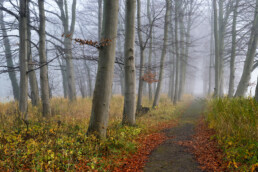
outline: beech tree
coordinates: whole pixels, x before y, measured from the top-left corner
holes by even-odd
[[[118,16],[119,0],[114,0],[110,1],[106,0],[104,2],[103,21],[102,30],[102,34],[101,39],[108,39],[112,40],[111,44],[107,46],[100,48],[99,53],[98,69],[92,103],[92,109],[89,127],[87,133],[90,134],[94,134],[100,138],[106,138],[106,132],[108,123],[109,113],[109,108],[112,91],[112,85],[114,68],[115,58],[116,38],[117,34]]]
[[[20,40],[19,47],[19,54],[20,74],[20,88],[19,105],[19,109],[21,113],[23,118],[26,120],[28,119],[28,113],[27,115],[28,107],[28,77],[27,73],[28,69],[27,56],[27,38],[28,40],[27,33],[28,33],[27,29],[27,13],[26,9],[28,1],[29,0],[20,0],[19,14],[19,36]]]
[[[124,67],[125,75],[125,81],[124,104],[123,119],[122,123],[125,124],[134,125],[135,123],[135,86],[136,82],[135,75],[135,52],[134,48],[135,38],[135,20],[136,4],[136,0],[127,0],[126,3],[126,12],[125,23],[126,21],[125,28],[125,36],[124,53],[125,63]]]
[[[40,69],[40,77],[41,93],[41,97],[43,110],[42,112],[44,117],[47,117],[51,112],[50,113],[49,90],[48,71],[47,61],[46,52],[46,48],[45,41],[46,43],[45,28],[45,12],[44,1],[46,0],[38,0],[39,12],[40,21],[39,32],[39,48],[40,64],[41,68]]]

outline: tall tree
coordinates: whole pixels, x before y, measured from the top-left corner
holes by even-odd
[[[179,10],[179,20],[180,38],[180,72],[179,91],[178,96],[180,101],[182,98],[182,96],[184,92],[184,88],[186,68],[186,64],[185,47],[185,35],[184,18],[184,5],[183,1],[180,1]]]
[[[27,7],[26,6],[27,16],[27,24],[28,30],[27,28],[28,35],[27,50],[28,52],[27,57],[28,61],[28,65],[29,75],[28,73],[30,87],[31,95],[31,102],[33,106],[37,106],[39,103],[40,102],[39,93],[38,83],[35,70],[34,69],[33,61],[32,56],[31,39],[31,28],[30,5],[30,1],[32,0],[28,0]]]
[[[72,10],[71,14],[72,14],[71,18],[71,22],[69,25],[69,16],[67,0],[56,0],[58,6],[61,13],[61,15],[60,19],[61,19],[65,35],[63,45],[64,43],[65,51],[64,51],[66,58],[66,68],[68,83],[68,96],[70,101],[72,101],[76,99],[76,91],[75,82],[74,67],[72,59],[72,41],[71,39],[73,36],[75,28],[76,14],[76,8],[77,0],[73,0],[72,6]]]
[[[238,11],[239,1],[241,0],[236,0],[235,6],[234,9],[233,19],[232,28],[232,46],[231,50],[230,67],[230,75],[229,88],[228,95],[229,97],[233,97],[234,91],[235,72],[235,65],[236,49],[236,35],[237,37],[236,29],[237,21]]]
[[[153,38],[153,24],[151,14],[151,7],[150,0],[147,0],[147,15],[150,29],[150,33],[149,48],[148,63],[148,72],[151,72],[152,70],[152,54]],[[152,84],[150,83],[148,83],[149,101],[151,101],[153,96],[152,95]]]
[[[13,95],[15,100],[19,100],[19,87],[18,82],[17,80],[15,71],[13,71],[14,67],[13,58],[11,50],[10,40],[9,40],[6,28],[4,21],[4,19],[3,10],[0,10],[0,27],[2,31],[3,41],[5,57],[6,57],[6,61],[8,70],[8,73],[12,86]],[[0,0],[0,3],[3,7],[4,0]]]
[[[43,116],[46,117],[51,113],[50,109],[49,94],[49,88],[48,73],[48,69],[46,53],[46,46],[45,41],[46,43],[45,26],[45,10],[44,6],[45,0],[38,0],[39,12],[40,19],[39,34],[39,48],[40,66],[41,66],[40,71],[40,78],[41,92],[41,96],[43,111]]]
[[[102,23],[103,13],[102,0],[98,0],[98,38],[100,42],[101,37]]]
[[[102,29],[102,34],[101,39],[112,39],[111,45],[106,46],[101,48],[99,53],[98,70],[96,80],[95,88],[93,98],[92,111],[88,130],[87,134],[94,134],[100,138],[106,138],[106,133],[109,116],[109,108],[112,91],[112,87],[114,67],[115,58],[116,40],[117,33],[118,17],[119,0],[104,0],[103,24]]]
[[[169,22],[168,24],[170,12],[170,0],[166,0],[166,12],[165,16],[164,31],[164,38],[162,52],[161,57],[160,68],[159,77],[159,81],[157,87],[153,104],[153,108],[158,105],[160,97],[162,84],[163,78],[164,69],[164,65],[166,54],[167,49],[168,35],[168,30]]]
[[[126,3],[126,7],[125,28],[125,37],[124,52],[125,64],[124,68],[125,74],[125,86],[124,101],[123,124],[135,125],[135,86],[136,82],[135,77],[135,52],[134,48],[135,36],[135,20],[136,4],[136,0],[127,0]]]
[[[213,33],[214,31],[215,48],[215,84],[214,97],[220,96],[219,95],[219,84],[220,86],[219,81],[220,79],[219,74],[220,61],[219,50],[219,44],[218,29],[218,25],[217,8],[217,1],[215,0],[213,0],[213,6],[214,18],[213,16],[214,22],[214,26]]]
[[[243,73],[240,80],[239,84],[236,91],[235,96],[244,96],[248,88],[249,83],[254,62],[254,59],[258,43],[258,0],[256,0],[256,6],[254,16],[253,24],[252,26],[251,33],[248,45],[248,49],[244,66]]]
[[[28,77],[27,72],[28,70],[27,55],[27,14],[26,9],[28,1],[29,0],[20,0],[19,17],[19,36],[20,40],[19,49],[19,53],[20,73],[20,88],[19,105],[19,109],[21,113],[23,118],[26,120],[28,119],[28,113],[27,115],[28,107]]]
[[[176,72],[175,81],[175,92],[173,102],[175,104],[177,103],[179,96],[179,67],[180,59],[179,54],[178,50],[179,52],[178,37],[178,13],[179,3],[178,1],[180,0],[175,0],[175,43],[176,59],[176,70],[175,74]]]
[[[137,106],[137,110],[139,110],[141,108],[142,104],[143,86],[143,80],[142,78],[144,70],[145,58],[145,51],[146,45],[143,41],[142,33],[141,28],[142,30],[141,17],[141,1],[139,0],[137,0],[137,26],[138,30],[137,30],[139,42],[140,48],[140,67],[139,80],[138,93]]]

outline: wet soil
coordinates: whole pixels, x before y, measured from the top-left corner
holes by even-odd
[[[162,131],[170,138],[152,152],[144,168],[144,172],[203,172],[200,168],[198,163],[190,152],[186,150],[187,148],[176,143],[182,141],[191,140],[191,136],[195,133],[195,125],[200,118],[204,107],[204,100],[195,100],[181,116],[179,121],[179,125],[176,127]]]

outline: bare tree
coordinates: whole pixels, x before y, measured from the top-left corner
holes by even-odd
[[[236,0],[235,6],[234,9],[233,19],[232,28],[232,47],[231,51],[230,66],[230,75],[229,88],[228,95],[229,97],[233,97],[234,93],[234,89],[235,73],[235,65],[236,49],[236,35],[237,37],[236,28],[237,24],[238,8],[240,0]]]
[[[5,25],[4,21],[3,10],[0,10],[0,27],[2,31],[3,41],[4,48],[4,52],[6,57],[6,61],[8,70],[8,74],[11,81],[13,94],[15,100],[19,100],[19,87],[18,82],[17,80],[15,71],[13,70],[14,68],[13,58],[11,50],[10,40],[9,40]],[[5,0],[0,0],[0,3],[2,6]]]
[[[256,6],[255,10],[253,23],[250,37],[248,45],[248,49],[245,62],[242,76],[236,91],[235,96],[244,96],[247,90],[251,76],[252,68],[254,63],[254,59],[258,43],[258,0],[256,0]]]
[[[28,118],[27,112],[28,110],[28,77],[27,72],[28,70],[27,55],[27,14],[26,9],[28,1],[29,0],[19,0],[20,4],[19,13],[20,13],[19,18],[19,36],[20,40],[19,49],[20,72],[20,88],[19,105],[19,109],[22,114],[23,117],[26,121]]]
[[[39,34],[39,48],[40,64],[41,68],[40,69],[40,76],[41,92],[41,96],[43,111],[43,115],[44,117],[48,117],[50,115],[51,111],[50,112],[49,91],[48,70],[46,52],[46,48],[45,41],[46,43],[45,28],[45,14],[44,1],[46,0],[38,0],[39,12],[40,19]]]
[[[166,12],[165,16],[164,31],[164,38],[162,51],[161,58],[160,66],[159,79],[158,85],[156,91],[154,100],[153,104],[153,108],[158,105],[160,97],[162,84],[163,78],[164,69],[164,65],[166,54],[168,38],[168,30],[169,22],[168,24],[170,12],[170,0],[166,0]]]
[[[27,7],[27,24],[28,30],[27,28],[28,35],[27,50],[28,54],[27,55],[28,63],[28,67],[29,75],[28,73],[30,87],[31,95],[31,102],[33,106],[35,106],[39,105],[40,101],[39,95],[39,91],[37,79],[35,69],[34,71],[34,66],[32,56],[31,39],[31,25],[30,8],[30,1],[32,0],[28,0]]]
[[[69,16],[67,0],[56,0],[57,4],[61,13],[61,15],[60,19],[61,19],[64,31],[65,38],[63,43],[65,48],[66,64],[66,68],[68,83],[68,95],[70,102],[76,99],[75,77],[74,74],[74,67],[72,59],[72,41],[71,39],[73,36],[75,28],[76,12],[76,8],[77,0],[73,0],[72,6],[72,10],[71,15],[72,13],[71,22],[69,26]]]

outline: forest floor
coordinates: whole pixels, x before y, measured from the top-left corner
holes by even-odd
[[[180,117],[178,126],[162,131],[167,135],[168,139],[152,152],[144,168],[144,171],[149,172],[169,171],[170,172],[200,172],[202,171],[198,163],[193,154],[189,152],[185,146],[178,143],[184,142],[190,140],[195,133],[195,127],[200,118],[204,108],[204,102],[201,100],[195,100],[185,112]]]

